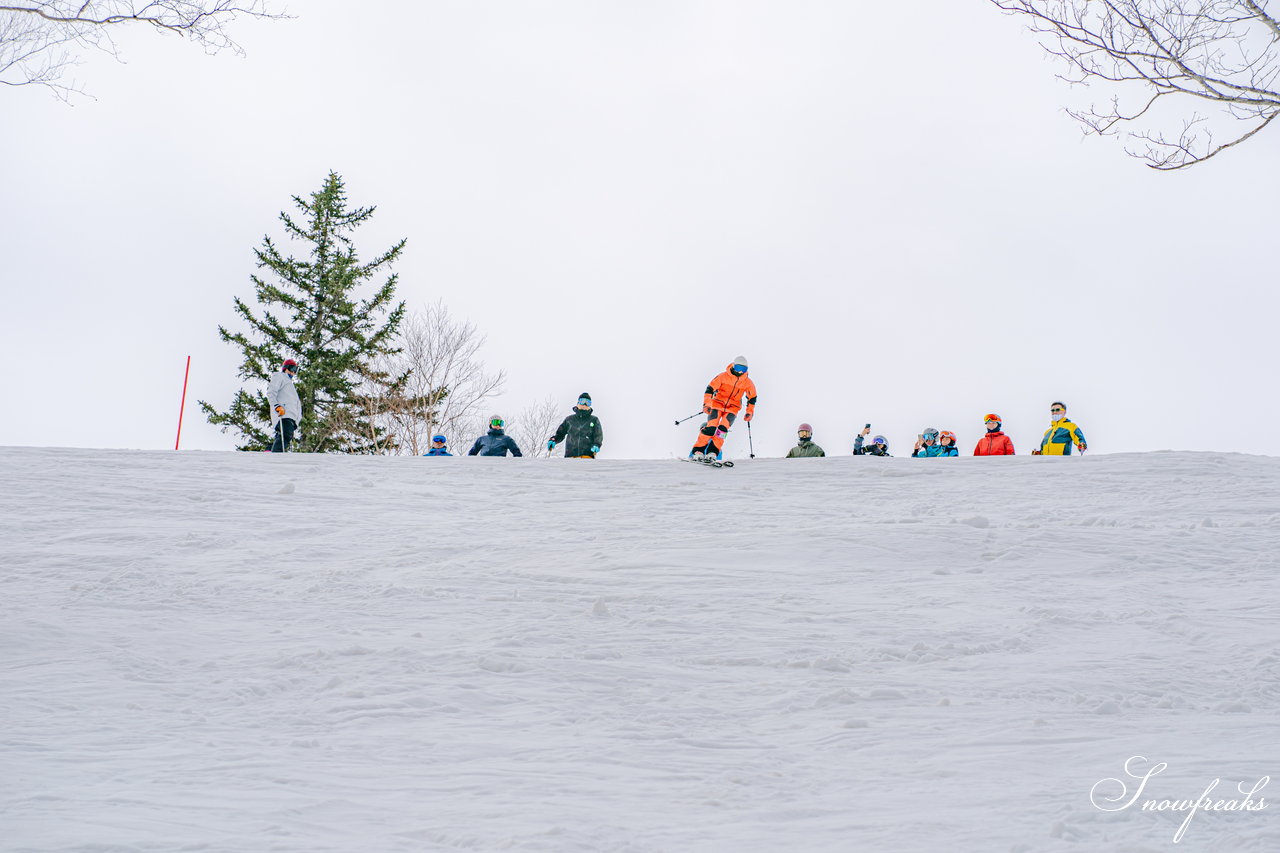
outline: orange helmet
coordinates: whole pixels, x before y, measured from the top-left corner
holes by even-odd
[[[951,431],[946,430],[942,430],[939,434],[939,440],[944,439],[950,439],[953,445],[956,444],[957,439],[955,433]]]

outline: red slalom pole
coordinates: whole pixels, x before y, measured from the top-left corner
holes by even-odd
[[[189,355],[187,359],[182,396],[177,434],[175,442],[175,451],[179,449],[181,434],[183,416],[185,408],[185,398],[187,391],[190,370],[191,356]]]

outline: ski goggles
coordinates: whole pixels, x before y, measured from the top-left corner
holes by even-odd
[[[956,440],[955,434],[949,431],[942,431],[940,434],[940,440],[943,439],[949,440],[954,444]]]
[[[805,438],[811,438],[813,433],[809,430],[799,430],[797,433],[798,437]]]
[[[740,375],[745,374],[748,370],[747,366],[739,365],[735,365],[731,368],[731,372],[736,375]]]
[[[577,404],[580,406],[591,407],[591,399],[583,397],[578,399]]]
[[[922,433],[922,437],[926,440],[936,440],[939,434],[937,430],[932,429],[928,429]]]
[[[489,422],[491,427],[500,429],[504,427],[505,423],[504,419],[498,418],[494,418]]]
[[[1056,414],[1065,412],[1065,408],[1055,407],[1050,408],[1050,412]]]
[[[984,423],[988,423],[995,422],[999,423],[1003,421],[1000,416],[996,414],[986,414],[983,419]]]
[[[887,445],[886,439],[882,436],[876,436],[873,440],[872,444],[884,446]]]
[[[441,435],[436,435],[431,438],[433,443],[445,444],[446,440],[445,436]]]

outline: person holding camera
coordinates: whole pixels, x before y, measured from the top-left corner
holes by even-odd
[[[864,438],[870,434],[871,428],[868,424],[861,433],[855,437],[853,455],[869,455],[883,457],[890,457],[889,446],[886,438],[882,435],[877,435],[872,439],[871,443],[864,446]]]

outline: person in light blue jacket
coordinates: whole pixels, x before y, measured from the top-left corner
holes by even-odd
[[[912,457],[932,457],[940,455],[941,449],[938,444],[939,431],[935,428],[929,427],[924,429],[918,438],[912,453]]]

